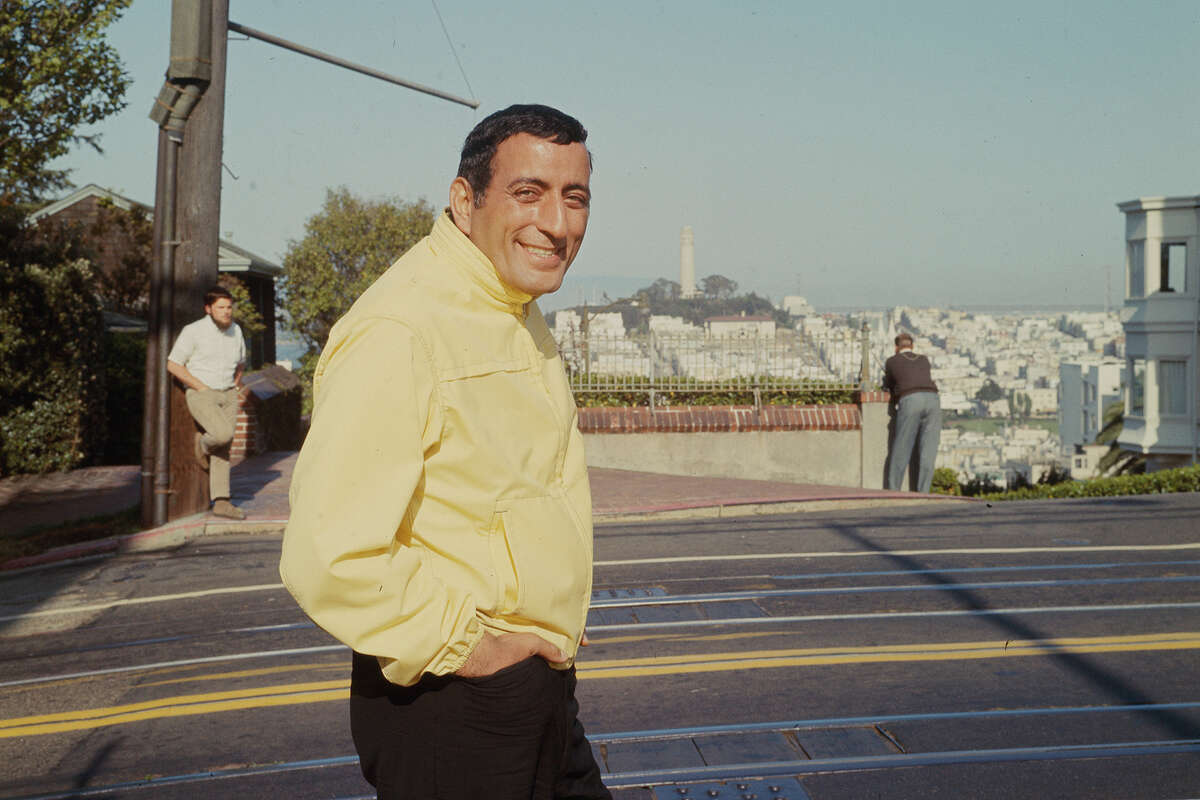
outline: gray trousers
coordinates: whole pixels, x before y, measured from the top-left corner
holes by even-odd
[[[234,437],[239,404],[238,389],[234,387],[226,390],[202,390],[186,389],[186,401],[190,413],[203,430],[202,444],[209,457],[209,477],[210,499],[230,498],[230,476],[229,447]]]
[[[902,483],[906,470],[911,463],[916,464],[917,491],[923,493],[930,491],[942,424],[939,398],[936,392],[915,392],[901,397],[897,404],[887,462],[885,488],[892,490],[902,490]]]

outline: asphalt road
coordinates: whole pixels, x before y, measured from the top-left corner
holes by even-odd
[[[610,785],[621,800],[693,797],[838,798],[1200,798],[1200,494],[1013,504],[958,504],[598,527],[590,648],[578,664],[582,715]],[[348,652],[305,619],[277,581],[278,536],[204,538],[171,553],[127,555],[0,578],[0,797],[348,798],[373,796],[359,775],[347,727]]]

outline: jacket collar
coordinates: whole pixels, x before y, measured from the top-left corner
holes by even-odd
[[[444,212],[435,222],[430,238],[432,248],[436,254],[448,256],[450,260],[471,283],[481,289],[496,305],[521,316],[525,314],[525,305],[532,301],[532,296],[509,286],[502,281],[490,259],[471,242],[455,225],[448,212]]]

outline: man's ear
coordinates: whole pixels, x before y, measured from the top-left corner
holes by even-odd
[[[449,198],[449,203],[452,219],[463,234],[469,236],[471,225],[471,216],[474,209],[474,201],[473,192],[467,180],[461,176],[457,176],[453,181],[450,187]]]

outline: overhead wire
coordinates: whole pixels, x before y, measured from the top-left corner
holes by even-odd
[[[454,46],[454,44],[438,7],[437,0],[430,0],[441,26],[453,56],[459,68],[472,100],[477,100],[474,93],[462,63]]]

